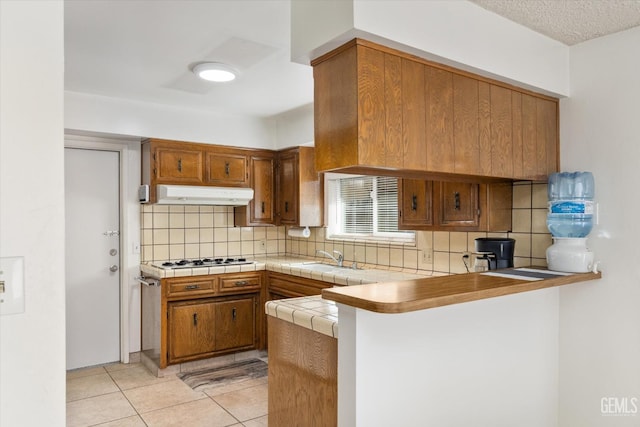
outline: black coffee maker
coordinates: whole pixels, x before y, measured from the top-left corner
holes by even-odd
[[[493,255],[487,256],[489,264],[489,270],[494,270],[504,268],[510,268],[514,267],[514,256],[515,240],[510,238],[477,238],[475,241],[475,251],[479,253],[492,253]]]

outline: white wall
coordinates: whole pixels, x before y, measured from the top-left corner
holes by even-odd
[[[65,127],[72,130],[98,132],[107,135],[124,135],[142,137],[149,137],[243,147],[274,149],[276,145],[274,137],[274,123],[272,119],[251,118],[236,116],[224,116],[196,109],[190,110],[161,105],[109,97],[66,91],[64,100],[65,116]]]
[[[600,222],[590,234],[589,245],[601,262],[602,280],[561,290],[560,344],[560,426],[640,426],[640,413],[622,417],[602,416],[601,411],[601,398],[638,398],[637,406],[640,410],[640,264],[637,259],[640,236],[638,217],[640,206],[637,174],[640,163],[640,57],[637,53],[640,45],[640,27],[580,44],[571,48],[571,97],[561,102],[561,157],[563,170],[588,170],[595,174],[596,198],[600,206]]]
[[[486,426],[552,427],[557,425],[558,347],[558,289],[554,288],[401,314],[381,314],[339,305],[340,326],[339,331],[338,401],[339,425],[359,427]]]
[[[292,40],[292,57],[302,63],[341,44],[355,36],[359,36],[447,64],[529,88],[559,95],[567,95],[569,87],[568,72],[568,47],[467,1],[436,0],[424,1],[400,0],[350,0],[341,2],[341,10],[346,8],[345,4],[352,4],[349,17],[353,19],[349,27],[342,19],[335,23],[335,3],[322,0],[295,2],[292,8]],[[336,36],[337,31],[346,27],[350,29]],[[319,42],[323,39],[320,34],[324,36],[325,45],[321,46]]]
[[[48,0],[24,2],[2,0],[0,7],[0,256],[23,256],[25,260],[25,313],[0,317],[0,426],[65,426],[65,331],[63,121],[63,1]]]
[[[278,150],[301,145],[313,145],[314,139],[314,107],[312,102],[310,104],[285,112],[273,117],[275,124],[275,138],[277,142],[276,147]]]

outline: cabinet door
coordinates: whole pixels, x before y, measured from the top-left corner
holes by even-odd
[[[250,219],[251,223],[264,224],[274,224],[274,159],[271,157],[251,157],[251,180],[254,191],[254,198],[250,203],[250,210],[251,208]]]
[[[226,186],[235,186],[244,187],[249,186],[249,176],[247,168],[247,157],[242,154],[238,154],[222,153],[214,151],[208,151],[206,154],[206,182],[210,184]]]
[[[436,187],[436,191],[434,191],[434,198],[436,206],[436,225],[447,227],[479,227],[479,209],[478,184],[451,182],[440,182]]]
[[[256,340],[256,332],[255,297],[250,297],[229,301],[216,303],[216,311],[215,315],[216,329],[216,350],[223,350],[235,348],[250,347],[254,347]]]
[[[215,303],[210,300],[203,302],[169,303],[168,324],[168,338],[169,362],[191,357],[211,352],[215,350]]]
[[[155,166],[154,171],[157,183],[178,184],[201,184],[203,181],[203,161],[202,152],[198,150],[169,148],[159,147],[154,154],[155,162]]]
[[[403,179],[399,181],[398,203],[400,207],[400,211],[398,229],[419,229],[433,225],[432,208],[432,181],[409,179]]]
[[[298,157],[296,153],[290,153],[279,158],[278,177],[279,198],[278,205],[278,219],[280,224],[285,225],[296,225],[298,221]]]

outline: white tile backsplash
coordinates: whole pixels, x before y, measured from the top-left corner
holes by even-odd
[[[337,249],[344,254],[346,266],[356,262],[360,266],[365,264],[382,268],[403,269],[441,274],[465,272],[461,259],[462,252],[474,250],[474,240],[479,237],[511,237],[516,239],[516,266],[537,265],[546,266],[545,251],[551,243],[551,237],[546,228],[547,184],[515,183],[514,187],[513,214],[513,233],[448,232],[444,231],[416,231],[416,246],[383,244],[365,242],[326,240],[324,228],[313,228],[309,239],[291,238],[286,235],[286,226],[246,227],[233,227],[233,207],[144,205],[141,214],[142,261],[147,262],[183,258],[223,257],[274,255],[294,255],[316,257],[316,250],[332,251]]]

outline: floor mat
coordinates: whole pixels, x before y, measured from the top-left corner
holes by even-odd
[[[176,374],[179,378],[193,389],[196,390],[207,387],[215,386],[257,378],[266,377],[268,372],[268,365],[264,361],[257,359],[248,359],[231,364],[203,370],[182,373]]]

